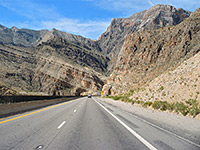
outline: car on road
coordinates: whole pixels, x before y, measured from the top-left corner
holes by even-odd
[[[91,98],[92,97],[91,94],[88,94],[88,98]]]

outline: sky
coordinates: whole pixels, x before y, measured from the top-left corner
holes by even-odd
[[[200,0],[0,0],[0,24],[10,28],[15,25],[18,28],[25,28],[37,30],[44,29],[52,30],[50,29],[54,28],[69,33],[83,36],[87,38],[96,39],[104,32],[105,32],[110,23],[112,18],[125,18],[131,16],[132,14],[146,10],[155,5],[160,4],[166,4],[174,6],[177,8],[182,8],[194,12],[200,5]]]

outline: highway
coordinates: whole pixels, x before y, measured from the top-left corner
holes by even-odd
[[[200,150],[200,145],[183,138],[174,135],[139,118],[135,117],[129,113],[113,105],[108,104],[95,97],[90,98],[84,97],[79,99],[55,105],[17,115],[0,119],[0,150],[67,150],[144,150],[148,149],[157,150]]]

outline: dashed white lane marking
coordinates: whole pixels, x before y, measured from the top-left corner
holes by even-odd
[[[78,110],[74,110],[74,114],[76,111]]]
[[[64,121],[56,128],[60,129],[66,122],[67,121]]]
[[[97,103],[106,111],[114,118],[122,125],[131,133],[138,139],[146,146],[151,150],[157,150],[157,149],[142,137],[128,126],[113,114],[109,111],[101,104],[95,100],[96,104]]]

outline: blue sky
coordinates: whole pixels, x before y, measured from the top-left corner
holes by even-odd
[[[50,29],[55,28],[59,30],[93,39],[97,39],[99,35],[103,33],[109,25],[112,18],[121,18],[127,17],[135,13],[148,9],[154,5],[159,4],[167,4],[175,6],[177,8],[181,8],[194,12],[200,5],[200,0],[0,0],[0,24],[10,28],[10,27],[15,26],[18,28],[26,28],[38,30],[43,29]]]

